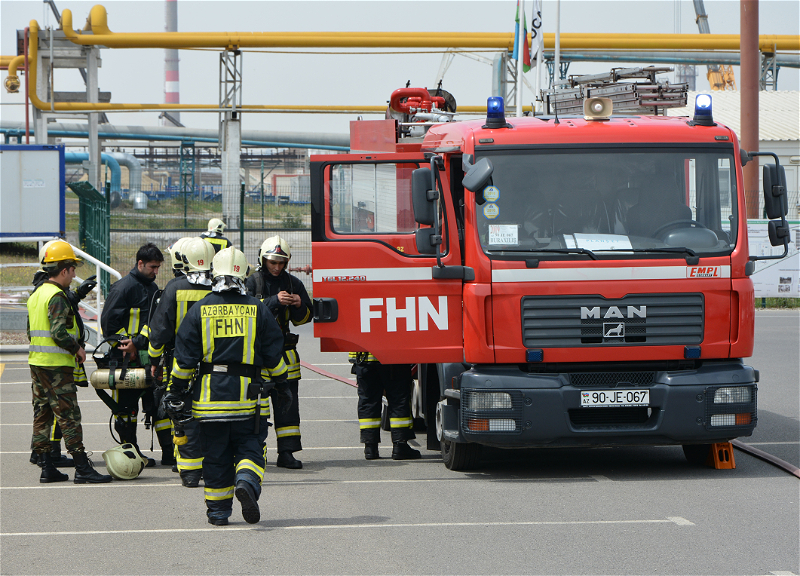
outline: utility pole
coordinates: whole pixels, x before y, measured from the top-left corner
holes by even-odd
[[[740,109],[741,147],[749,152],[759,151],[759,83],[761,70],[759,48],[759,0],[740,0],[740,47],[741,105]],[[755,158],[743,168],[747,214],[747,218],[758,218],[759,193],[758,176],[759,162]]]

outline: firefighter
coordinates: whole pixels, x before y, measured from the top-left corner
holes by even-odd
[[[172,266],[173,277],[177,278],[183,276],[185,272],[185,265],[182,259],[181,250],[182,245],[192,237],[184,237],[174,242],[174,243],[167,247],[167,252],[169,253]]]
[[[365,458],[369,460],[380,459],[379,452],[382,400],[384,393],[387,399],[392,441],[393,445],[392,460],[417,459],[421,457],[420,452],[408,446],[408,440],[415,437],[410,403],[412,379],[411,366],[406,364],[381,364],[371,353],[362,353],[350,353],[350,360],[353,364],[352,373],[356,375],[358,387],[358,412],[360,432],[360,440],[365,446]]]
[[[33,446],[42,464],[40,483],[67,481],[69,476],[57,470],[53,463],[51,452],[52,448],[48,431],[55,416],[63,433],[67,449],[73,458],[75,469],[74,484],[111,482],[112,477],[96,472],[84,449],[80,411],[74,377],[76,366],[86,360],[86,353],[79,341],[78,327],[72,306],[65,293],[75,276],[75,269],[82,264],[66,241],[55,241],[46,250],[41,264],[48,277],[31,296],[27,302],[28,315],[29,363],[31,369],[34,415],[33,426]]]
[[[232,242],[222,235],[223,232],[227,226],[220,218],[211,218],[208,223],[208,230],[199,236],[214,245],[215,253],[217,253],[222,249],[232,246]]]
[[[78,309],[78,303],[86,297],[96,286],[96,276],[93,275],[82,282],[77,290],[66,289],[65,291],[71,306],[77,326],[78,333],[81,346],[85,343],[83,322]],[[74,466],[73,460],[61,454],[61,440],[63,436],[56,417],[54,417],[49,433],[51,445],[51,458],[55,467],[70,467]],[[82,363],[77,363],[74,373],[75,386],[88,387],[88,381],[84,367]],[[32,282],[35,292],[48,278],[48,273],[41,267],[34,275]],[[44,244],[39,251],[39,261],[41,265],[47,248],[58,240],[54,240]],[[37,452],[32,447],[32,453],[30,459],[31,464],[40,464]]]
[[[296,277],[288,273],[286,269],[291,258],[290,246],[281,236],[274,236],[264,241],[259,252],[260,268],[247,279],[246,286],[249,294],[263,301],[276,319],[284,336],[283,358],[288,370],[287,383],[275,387],[272,396],[278,455],[276,466],[291,469],[302,469],[302,462],[294,457],[293,452],[302,450],[298,392],[298,386],[301,375],[299,355],[297,351],[298,335],[290,332],[290,322],[297,327],[312,320],[312,304],[303,283]]]
[[[211,268],[214,251],[213,246],[201,237],[186,238],[180,245],[180,259],[183,264],[185,273],[173,279],[166,285],[150,322],[149,345],[148,351],[151,367],[151,373],[157,380],[161,380],[162,371],[166,369],[163,386],[158,386],[156,390],[156,404],[161,411],[160,393],[168,384],[167,380],[172,366],[173,351],[177,332],[189,309],[198,301],[205,297],[211,289]],[[183,426],[188,443],[176,447],[177,467],[184,487],[198,487],[202,474],[202,459],[196,422],[189,422]],[[170,254],[174,253],[174,247],[171,247]]]
[[[219,526],[228,525],[234,494],[240,502],[245,521],[252,524],[261,519],[258,505],[265,464],[265,442],[269,425],[266,392],[273,382],[285,379],[286,367],[281,356],[283,339],[275,319],[263,303],[246,293],[245,280],[249,267],[243,252],[232,247],[220,250],[213,259],[213,275],[212,292],[192,307],[181,324],[176,339],[172,375],[165,400],[173,420],[184,421],[189,407],[191,416],[198,422],[203,461],[204,492],[208,523]]]
[[[104,337],[117,334],[123,337],[118,346],[118,350],[129,358],[131,367],[142,367],[147,361],[149,330],[147,322],[158,291],[155,280],[164,259],[162,253],[154,243],[147,243],[139,248],[136,255],[136,264],[129,274],[113,284],[108,294],[101,318],[101,326]],[[130,443],[138,447],[137,436],[137,422],[140,397],[146,417],[146,426],[150,424],[150,419],[156,412],[152,387],[142,390],[114,390],[110,398],[104,390],[97,389],[96,393],[112,410],[115,430],[119,436],[120,443]],[[171,431],[172,425],[167,417],[153,422],[162,454],[161,464],[171,466],[175,464]],[[155,466],[155,460],[147,457],[148,467]]]

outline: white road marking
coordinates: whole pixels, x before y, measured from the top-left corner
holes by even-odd
[[[250,527],[243,527],[180,529],[180,533],[220,531],[221,532],[250,530],[254,531],[277,530],[326,530],[359,529],[436,528],[460,527],[469,528],[540,526],[618,525],[645,524],[664,524],[673,523],[684,526],[694,524],[680,517],[677,523],[674,518],[667,519],[560,521],[517,521],[495,522],[459,522],[413,523],[383,524],[378,523],[366,524],[318,525],[271,526],[268,524]],[[139,529],[87,531],[39,532],[0,533],[0,537],[39,536],[61,536],[76,535],[85,536],[140,533],[145,534],[175,533],[176,528],[169,529]]]

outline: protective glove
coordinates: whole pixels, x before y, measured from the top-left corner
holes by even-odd
[[[96,275],[92,275],[92,276],[83,281],[75,292],[79,300],[83,299],[95,288],[97,284]]]
[[[166,411],[171,420],[178,422],[183,422],[191,419],[191,401],[186,391],[181,392],[169,391],[164,395],[163,401]]]
[[[285,385],[286,379],[281,382],[276,384],[270,391],[270,396],[274,406],[279,405],[281,406],[281,413],[286,414],[288,413],[293,401],[293,395],[289,387]]]

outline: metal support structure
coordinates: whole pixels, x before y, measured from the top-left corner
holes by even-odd
[[[242,103],[242,54],[240,50],[225,51],[220,54],[219,85],[220,129],[219,141],[221,157],[222,181],[222,216],[229,229],[240,229],[240,202],[241,126],[239,116]]]
[[[759,86],[760,90],[768,90],[777,91],[777,82],[779,67],[777,64],[777,53],[761,53],[761,70]]]
[[[195,191],[196,156],[195,151],[195,142],[181,142],[180,151],[180,191],[184,198],[184,229],[188,228],[188,198],[194,195]]]
[[[90,112],[88,115],[88,136],[89,168],[88,181],[96,190],[100,190],[100,169],[101,155],[98,131],[99,123],[98,112]],[[94,103],[99,102],[98,68],[99,52],[99,48],[93,47],[87,51],[86,61],[87,65],[86,99],[90,103]]]
[[[554,78],[555,66],[554,61],[546,58],[545,63],[547,65],[549,82],[548,86],[552,88],[557,84],[561,84],[567,79],[570,61],[565,61],[562,59],[559,66],[559,79]]]

